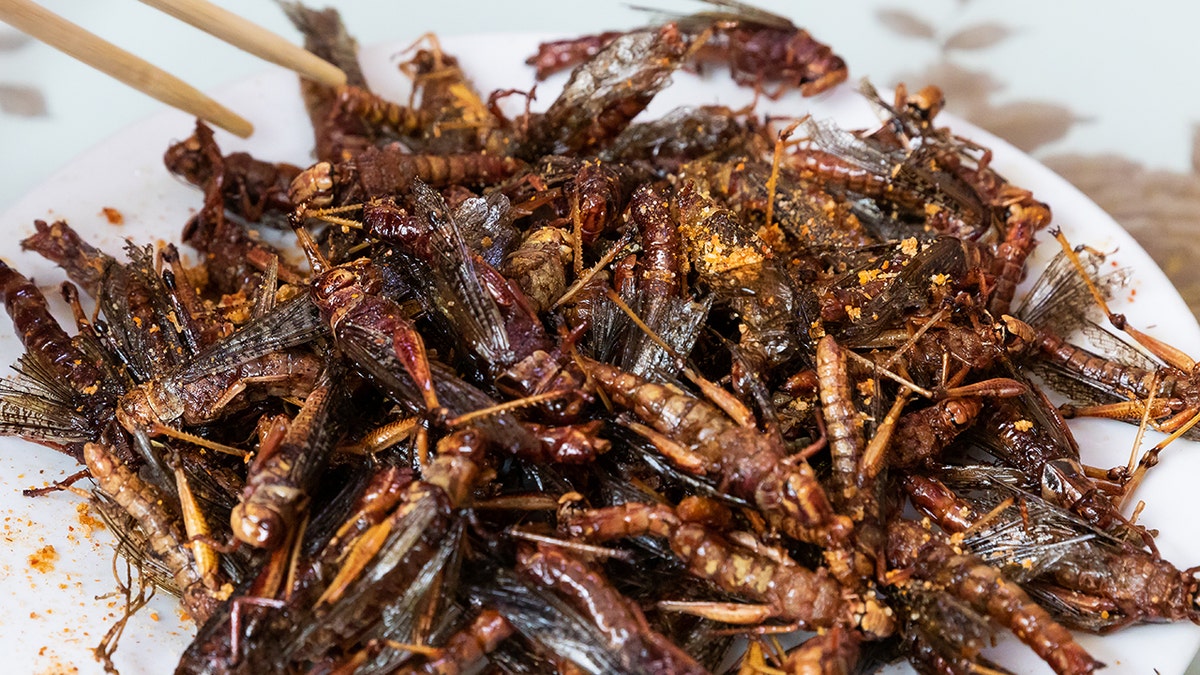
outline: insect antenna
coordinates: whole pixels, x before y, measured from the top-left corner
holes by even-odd
[[[1095,301],[1114,327],[1125,332],[1136,341],[1169,365],[1186,373],[1192,372],[1197,363],[1179,349],[1140,331],[1129,325],[1124,315],[1112,312],[1105,299],[1104,295],[1096,285],[1063,233],[1060,229],[1051,232],[1062,248],[1064,253],[1081,276]]]
[[[1123,500],[1128,498],[1144,478],[1147,471],[1159,462],[1159,455],[1164,448],[1189,431],[1200,422],[1200,412],[1196,412],[1182,425],[1144,454],[1130,477]]]
[[[766,184],[767,195],[765,221],[768,227],[773,225],[773,217],[775,197],[779,175],[779,171],[784,150],[788,139],[798,126],[806,120],[802,119],[794,121],[778,133],[775,143],[771,172]]]
[[[586,544],[543,535],[515,528],[508,529],[507,534],[515,538],[522,539],[542,544],[546,544],[592,556],[619,559],[628,562],[632,560],[632,555],[630,551]]]
[[[450,428],[458,428],[474,420],[533,405],[546,401],[566,396],[572,395],[573,391],[561,390],[554,390],[498,404],[459,415],[446,421],[446,425]]]
[[[360,230],[364,229],[364,225],[360,222],[349,218],[341,217],[340,214],[363,210],[363,204],[352,204],[335,207],[330,207],[314,209],[305,209],[303,213],[303,218],[311,218],[335,225],[345,228]]]
[[[601,270],[608,265],[620,254],[627,250],[632,240],[632,231],[628,231],[603,255],[597,263],[583,273],[579,275],[577,279],[549,309],[553,310],[567,302],[595,276]]]
[[[241,458],[245,458],[249,453],[244,450],[223,444],[165,425],[155,423],[150,426],[148,430],[151,434],[164,436],[189,443],[193,445],[210,449],[216,452]]]
[[[922,324],[906,342],[892,353],[886,361],[882,364],[884,368],[891,368],[928,330],[934,326],[944,317],[947,312],[947,308],[942,308]]]
[[[935,398],[934,393],[916,384],[896,373],[866,358],[859,355],[851,350],[845,350],[851,359],[856,361],[865,367],[895,382],[905,388],[926,398]]]
[[[112,659],[128,621],[133,615],[149,603],[156,593],[156,587],[145,572],[140,563],[136,565],[137,575],[136,583],[137,589],[134,594],[134,565],[125,557],[125,576],[123,580],[117,568],[118,560],[120,554],[118,550],[113,556],[112,570],[118,584],[118,590],[110,595],[117,595],[123,598],[124,604],[121,615],[105,634],[98,645],[92,650],[96,658],[102,665],[106,673],[114,674],[118,673]],[[97,599],[107,597],[100,595]]]
[[[302,220],[308,212],[303,209],[297,209],[290,218],[290,224],[297,238],[299,245],[305,254],[308,260],[314,276],[323,274],[333,266],[321,252],[317,244],[310,234],[302,225]]]
[[[26,489],[22,490],[23,497],[38,497],[58,491],[69,491],[85,498],[91,498],[91,493],[81,488],[75,487],[73,484],[91,475],[87,468],[72,474],[61,480],[53,482],[43,487]]]

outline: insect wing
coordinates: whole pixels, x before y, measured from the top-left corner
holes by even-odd
[[[455,211],[454,220],[458,225],[463,238],[470,246],[489,265],[498,269],[502,266],[506,255],[512,250],[522,234],[513,226],[509,200],[503,193],[495,192],[482,197],[471,197],[462,202]]]
[[[455,220],[441,195],[420,181],[415,181],[413,187],[417,219],[427,225],[430,235],[429,242],[430,258],[427,262],[427,278],[417,280],[424,283],[422,290],[458,333],[462,334],[470,349],[489,364],[506,364],[512,361],[512,351],[499,308],[485,290],[475,270],[471,253]]]
[[[51,370],[37,353],[30,352],[21,356],[13,367],[17,375],[0,380],[0,434],[18,435],[28,439],[55,442],[65,442],[93,440],[98,432],[94,421],[80,411],[78,401],[80,395],[63,380],[54,376]]]
[[[598,675],[608,673],[631,673],[609,649],[602,631],[557,596],[522,580],[510,572],[502,570],[497,572],[494,584],[480,588],[476,592],[486,606],[494,607],[510,622],[519,634],[557,656],[568,660],[584,672]]]
[[[260,318],[247,324],[224,340],[206,349],[191,360],[175,375],[182,381],[193,381],[212,374],[224,372],[263,356],[307,343],[328,334],[328,325],[322,321],[318,309],[306,293],[274,307]]]

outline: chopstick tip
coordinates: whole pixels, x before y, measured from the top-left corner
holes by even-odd
[[[308,72],[301,74],[308,76],[312,79],[324,85],[336,88],[341,87],[347,84],[348,79],[344,71],[332,64],[322,60]]]
[[[231,118],[223,117],[220,119],[210,119],[206,120],[227,131],[242,139],[250,137],[254,132],[254,127],[252,123],[245,119],[234,114]]]

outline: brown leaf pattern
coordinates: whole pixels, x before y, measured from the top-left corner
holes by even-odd
[[[945,39],[942,46],[946,50],[975,50],[984,49],[994,46],[1008,38],[1012,34],[1012,30],[1005,25],[994,22],[989,22],[967,27],[955,32]]]
[[[999,22],[989,21],[970,25],[955,30],[942,42],[941,58],[920,71],[902,73],[899,80],[914,89],[927,84],[936,84],[946,96],[948,110],[1008,140],[1027,153],[1064,137],[1077,122],[1085,121],[1067,106],[1048,101],[1020,101],[999,103],[992,100],[1006,88],[1006,84],[988,71],[968,68],[951,58],[954,53],[971,50],[984,50],[1002,43],[1015,32],[1012,28]],[[897,17],[889,17],[888,21],[898,21]],[[886,20],[881,10],[879,19]],[[895,12],[901,16],[908,16],[902,12]]]
[[[982,107],[972,112],[971,119],[976,123],[1028,153],[1044,145],[1063,138],[1076,123],[1086,119],[1077,116],[1066,106],[1044,101],[1017,101],[1000,105]]]
[[[1194,314],[1200,314],[1200,266],[1195,264],[1196,233],[1200,231],[1200,174],[1152,170],[1128,159],[1113,155],[1084,156],[1080,155],[1062,155],[1045,158],[1044,163],[1079,188],[1126,229],[1162,268]]]
[[[943,90],[947,97],[947,106],[954,113],[964,117],[969,117],[968,111],[987,107],[989,98],[1004,89],[1004,83],[998,80],[989,73],[968,69],[951,61],[941,60],[920,71],[906,72],[901,74],[898,80],[907,84],[912,91],[929,84],[934,84]]]
[[[885,27],[902,36],[926,39],[933,39],[936,33],[934,26],[923,19],[905,10],[892,8],[882,8],[877,11],[876,17]]]
[[[0,112],[23,117],[41,117],[47,115],[47,108],[45,98],[40,90],[29,86],[0,84]]]

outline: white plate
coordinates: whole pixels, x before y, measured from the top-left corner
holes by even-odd
[[[69,458],[37,445],[0,438],[0,508],[5,546],[0,546],[0,596],[6,600],[0,619],[0,642],[6,673],[101,672],[90,651],[121,611],[118,598],[96,599],[114,590],[111,538],[106,531],[88,533],[76,509],[81,500],[67,492],[36,500],[22,498],[20,490],[65,477],[79,468]],[[33,219],[65,219],[91,242],[117,255],[126,236],[136,242],[177,239],[182,225],[200,204],[199,192],[168,175],[160,160],[169,142],[189,136],[194,123],[181,113],[165,112],[129,128],[76,159],[0,217],[0,227],[11,234],[0,242],[0,256],[36,281],[52,297],[64,275],[50,263],[19,250],[18,241],[32,232]],[[1136,270],[1134,285],[1117,306],[1137,325],[1193,354],[1200,355],[1200,327],[1161,271],[1115,222],[1064,180],[1007,144],[967,124],[951,120],[956,131],[994,148],[995,166],[1015,184],[1028,188],[1053,207],[1054,221],[1075,242],[1118,252],[1114,259]],[[246,150],[261,158],[307,165],[313,138],[292,76],[275,70],[224,89],[219,97],[253,122],[258,131],[246,142],[218,132],[223,151]],[[1138,494],[1148,502],[1141,522],[1162,532],[1158,542],[1164,556],[1182,568],[1200,563],[1200,542],[1194,520],[1200,509],[1200,492],[1192,483],[1200,474],[1200,452],[1182,442],[1168,449]],[[1082,637],[1083,644],[1114,673],[1182,674],[1200,644],[1200,626],[1141,626],[1106,638]],[[128,624],[116,662],[125,675],[168,672],[188,643],[195,626],[180,621],[173,598],[159,597]],[[530,86],[533,77],[523,62],[540,36],[486,35],[443,40],[448,53],[456,54],[481,89]],[[719,75],[704,80],[683,73],[654,103],[649,114],[660,114],[678,105],[719,102],[736,107],[749,101],[750,94]],[[857,93],[844,88],[814,100],[790,98],[769,104],[773,112],[837,119],[847,127],[869,127],[876,119]],[[1125,463],[1134,428],[1118,423],[1089,421],[1074,424],[1086,463],[1106,467]],[[362,60],[373,87],[397,100],[406,100],[407,82],[396,70],[397,54],[407,42],[365,49]],[[995,658],[1018,673],[1050,672],[1020,644],[1003,644]],[[22,350],[10,327],[0,328],[0,362],[13,363]],[[48,545],[59,555],[50,572],[37,571],[29,558]],[[565,79],[564,75],[538,86],[538,107],[544,108]],[[125,225],[110,225],[100,211],[107,206],[123,213]],[[1054,242],[1039,247],[1033,265],[1043,264],[1056,250]]]

